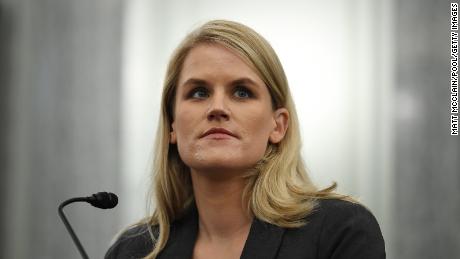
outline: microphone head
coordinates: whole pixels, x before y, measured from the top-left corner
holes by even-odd
[[[93,196],[88,197],[88,201],[92,206],[103,209],[111,209],[115,207],[118,203],[118,198],[115,194],[107,192],[98,192],[98,193],[91,195]]]

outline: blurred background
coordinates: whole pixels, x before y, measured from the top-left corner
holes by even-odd
[[[210,19],[219,18],[235,20],[254,28],[272,44],[284,65],[302,124],[303,154],[315,182],[322,188],[337,180],[340,192],[353,195],[369,207],[379,221],[386,243],[388,259],[458,258],[460,251],[460,202],[459,137],[450,135],[450,1],[409,0],[253,1],[169,0],[0,0],[0,193],[3,201],[0,207],[0,258],[81,258],[57,215],[58,204],[69,197],[86,196],[99,191],[112,191],[119,195],[120,204],[113,210],[100,210],[85,204],[75,204],[66,208],[66,213],[91,258],[102,258],[115,234],[122,228],[144,216],[147,179],[151,165],[151,153],[158,118],[161,88],[166,64],[170,54],[185,34]]]

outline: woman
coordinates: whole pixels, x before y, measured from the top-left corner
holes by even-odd
[[[346,197],[333,193],[335,186],[319,191],[309,179],[301,158],[299,126],[294,106],[283,69],[274,51],[266,40],[250,28],[236,22],[216,20],[207,23],[188,35],[176,50],[171,59],[167,70],[162,99],[162,110],[156,144],[153,185],[156,208],[151,216],[124,232],[106,253],[106,258],[287,258],[291,259],[330,258],[385,258],[384,242],[377,222],[368,210]]]

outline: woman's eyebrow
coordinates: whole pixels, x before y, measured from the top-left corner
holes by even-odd
[[[249,78],[245,77],[243,78],[242,78],[232,81],[232,85],[245,84],[250,85],[254,85],[252,86],[258,87],[259,85]]]
[[[231,81],[229,85],[238,85],[242,84],[251,85],[256,87],[260,87],[259,86],[256,82],[251,79],[247,77],[242,77],[244,78],[239,78],[235,80]],[[189,78],[182,84],[183,86],[192,85],[190,86],[197,85],[209,85],[209,83],[205,80],[197,78]]]
[[[185,81],[182,85],[186,86],[187,85],[206,85],[208,84],[207,81],[201,79],[193,78],[189,78],[189,79]]]

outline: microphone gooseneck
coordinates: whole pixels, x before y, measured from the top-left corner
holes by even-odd
[[[81,255],[85,259],[89,259],[87,254],[67,219],[62,209],[67,205],[71,203],[78,202],[89,202],[92,206],[103,209],[110,209],[115,207],[118,203],[118,198],[115,194],[106,192],[99,192],[87,197],[78,197],[69,199],[63,202],[59,206],[58,211],[59,215],[65,226],[71,236]]]

